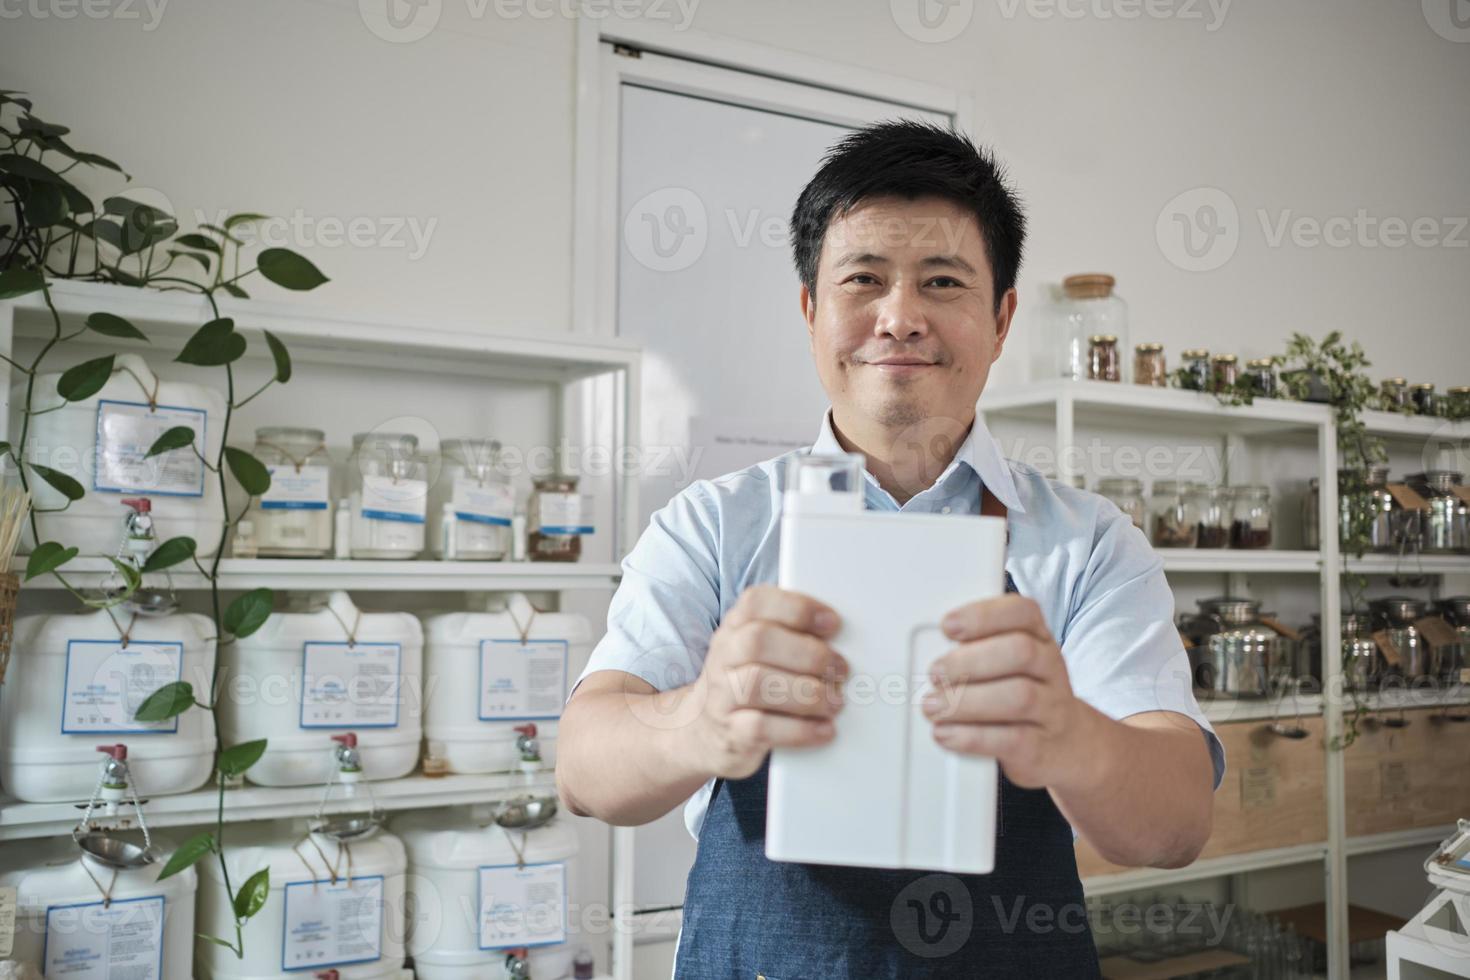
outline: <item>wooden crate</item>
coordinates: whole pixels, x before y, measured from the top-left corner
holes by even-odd
[[[1301,722],[1309,737],[1295,741],[1271,734],[1266,721],[1220,723],[1214,727],[1226,750],[1227,772],[1215,796],[1213,832],[1201,856],[1205,858],[1326,841],[1323,722],[1320,717],[1303,718]],[[1083,877],[1127,870],[1103,860],[1089,845],[1079,839],[1076,849],[1079,872]]]
[[[1463,777],[1465,762],[1470,755],[1470,723],[1455,723],[1444,719],[1439,709],[1417,709],[1402,713],[1409,724],[1403,728],[1360,723],[1358,740],[1344,751],[1347,833],[1351,837],[1451,824],[1460,817],[1470,816],[1470,786]],[[1378,719],[1397,717],[1396,712],[1379,713]]]

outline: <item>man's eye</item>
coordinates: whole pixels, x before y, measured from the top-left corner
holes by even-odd
[[[849,278],[848,282],[864,285],[870,285],[878,283],[876,277],[866,273],[858,273]]]
[[[964,285],[952,277],[942,276],[930,280],[929,284],[943,286],[947,288],[952,287],[958,287]]]

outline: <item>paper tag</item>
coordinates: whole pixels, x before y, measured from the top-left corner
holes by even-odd
[[[452,493],[452,504],[457,520],[509,527],[514,513],[514,493],[510,484],[499,481],[489,481],[483,484],[472,477],[455,477]]]
[[[566,938],[566,870],[563,861],[523,866],[481,866],[479,870],[479,948],[484,949],[563,943]]]
[[[1274,766],[1245,767],[1241,771],[1241,805],[1243,809],[1254,809],[1272,806],[1276,801],[1276,775]]]
[[[308,641],[303,647],[303,677],[300,728],[385,728],[397,726],[401,690],[401,645],[397,643],[357,643]]]
[[[587,522],[591,517],[584,512],[583,495],[572,493],[541,493],[539,497],[539,533],[546,535],[572,535],[593,533],[593,526]]]
[[[1415,621],[1415,627],[1431,646],[1438,649],[1448,646],[1457,646],[1461,642],[1458,633],[1445,619],[1439,616],[1428,616]]]
[[[103,902],[48,907],[46,911],[46,933],[42,969],[44,977],[70,980],[115,980],[120,977],[157,980],[162,976],[163,936],[165,901],[163,895],[135,898],[115,899],[105,906]]]
[[[1273,618],[1265,617],[1261,617],[1259,621],[1264,625],[1286,638],[1293,641],[1299,642],[1301,638],[1300,632],[1284,624]]]
[[[1394,666],[1402,666],[1402,656],[1387,630],[1380,630],[1372,632],[1372,637],[1379,650],[1390,664]]]
[[[381,958],[384,878],[378,875],[356,877],[333,884],[327,881],[292,882],[285,886],[284,937],[282,947],[282,970],[320,970],[335,966],[374,961]]]
[[[182,642],[151,642],[132,640],[124,647],[120,640],[70,640],[67,645],[61,725],[61,734],[165,734],[178,732],[178,715],[166,721],[147,723],[134,721],[134,714],[143,701],[158,689],[181,679],[183,648]]]
[[[265,494],[260,497],[260,508],[268,510],[324,510],[328,508],[330,497],[330,467],[323,465],[305,465],[298,471],[293,464],[267,466],[271,479],[271,483]]]
[[[1389,483],[1386,488],[1398,504],[1406,510],[1426,511],[1430,508],[1424,498],[1406,484],[1399,484]]]
[[[569,641],[550,639],[522,642],[515,640],[482,640],[480,647],[480,687],[479,718],[483,721],[558,719],[566,699]]]
[[[1470,504],[1470,485],[1466,485],[1456,484],[1451,487],[1452,491],[1463,503]]]
[[[1392,800],[1401,799],[1409,796],[1411,787],[1410,782],[1408,764],[1402,761],[1386,761],[1381,763],[1380,770],[1380,780],[1381,800]]]
[[[15,928],[18,888],[11,886],[0,886],[0,958],[9,957],[13,951],[13,943]]]
[[[205,471],[202,460],[195,450],[203,451],[207,414],[204,410],[160,405],[151,410],[147,404],[108,400],[100,400],[97,407],[94,488],[99,491],[187,496],[203,496]],[[187,426],[195,432],[194,448],[182,447],[150,458],[145,455],[163,432],[178,426]]]
[[[361,497],[361,515],[366,519],[395,521],[411,523],[424,523],[427,503],[427,484],[425,480],[409,479],[395,479],[385,476],[364,476]]]

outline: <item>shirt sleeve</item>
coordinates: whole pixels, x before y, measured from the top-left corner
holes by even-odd
[[[651,517],[650,523],[622,563],[622,579],[610,603],[606,633],[594,649],[577,683],[595,671],[618,670],[636,675],[660,691],[681,687],[697,679],[720,616],[720,591],[717,512],[702,483],[694,483],[681,492]]]
[[[1218,790],[1225,770],[1225,749],[1194,698],[1190,662],[1172,618],[1175,600],[1164,574],[1162,559],[1126,515],[1110,507],[1099,514],[1100,527],[1090,557],[1075,588],[1061,645],[1075,695],[1115,720],[1150,711],[1172,711],[1193,719],[1205,736],[1212,760],[1214,785]]]

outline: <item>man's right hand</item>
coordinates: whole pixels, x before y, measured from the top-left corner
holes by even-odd
[[[737,780],[755,773],[771,748],[815,746],[829,742],[835,735],[833,719],[842,706],[842,685],[848,675],[847,663],[826,641],[838,631],[841,621],[831,608],[807,596],[765,584],[746,589],[714,634],[694,694],[702,708],[696,724],[701,764],[714,776]]]

